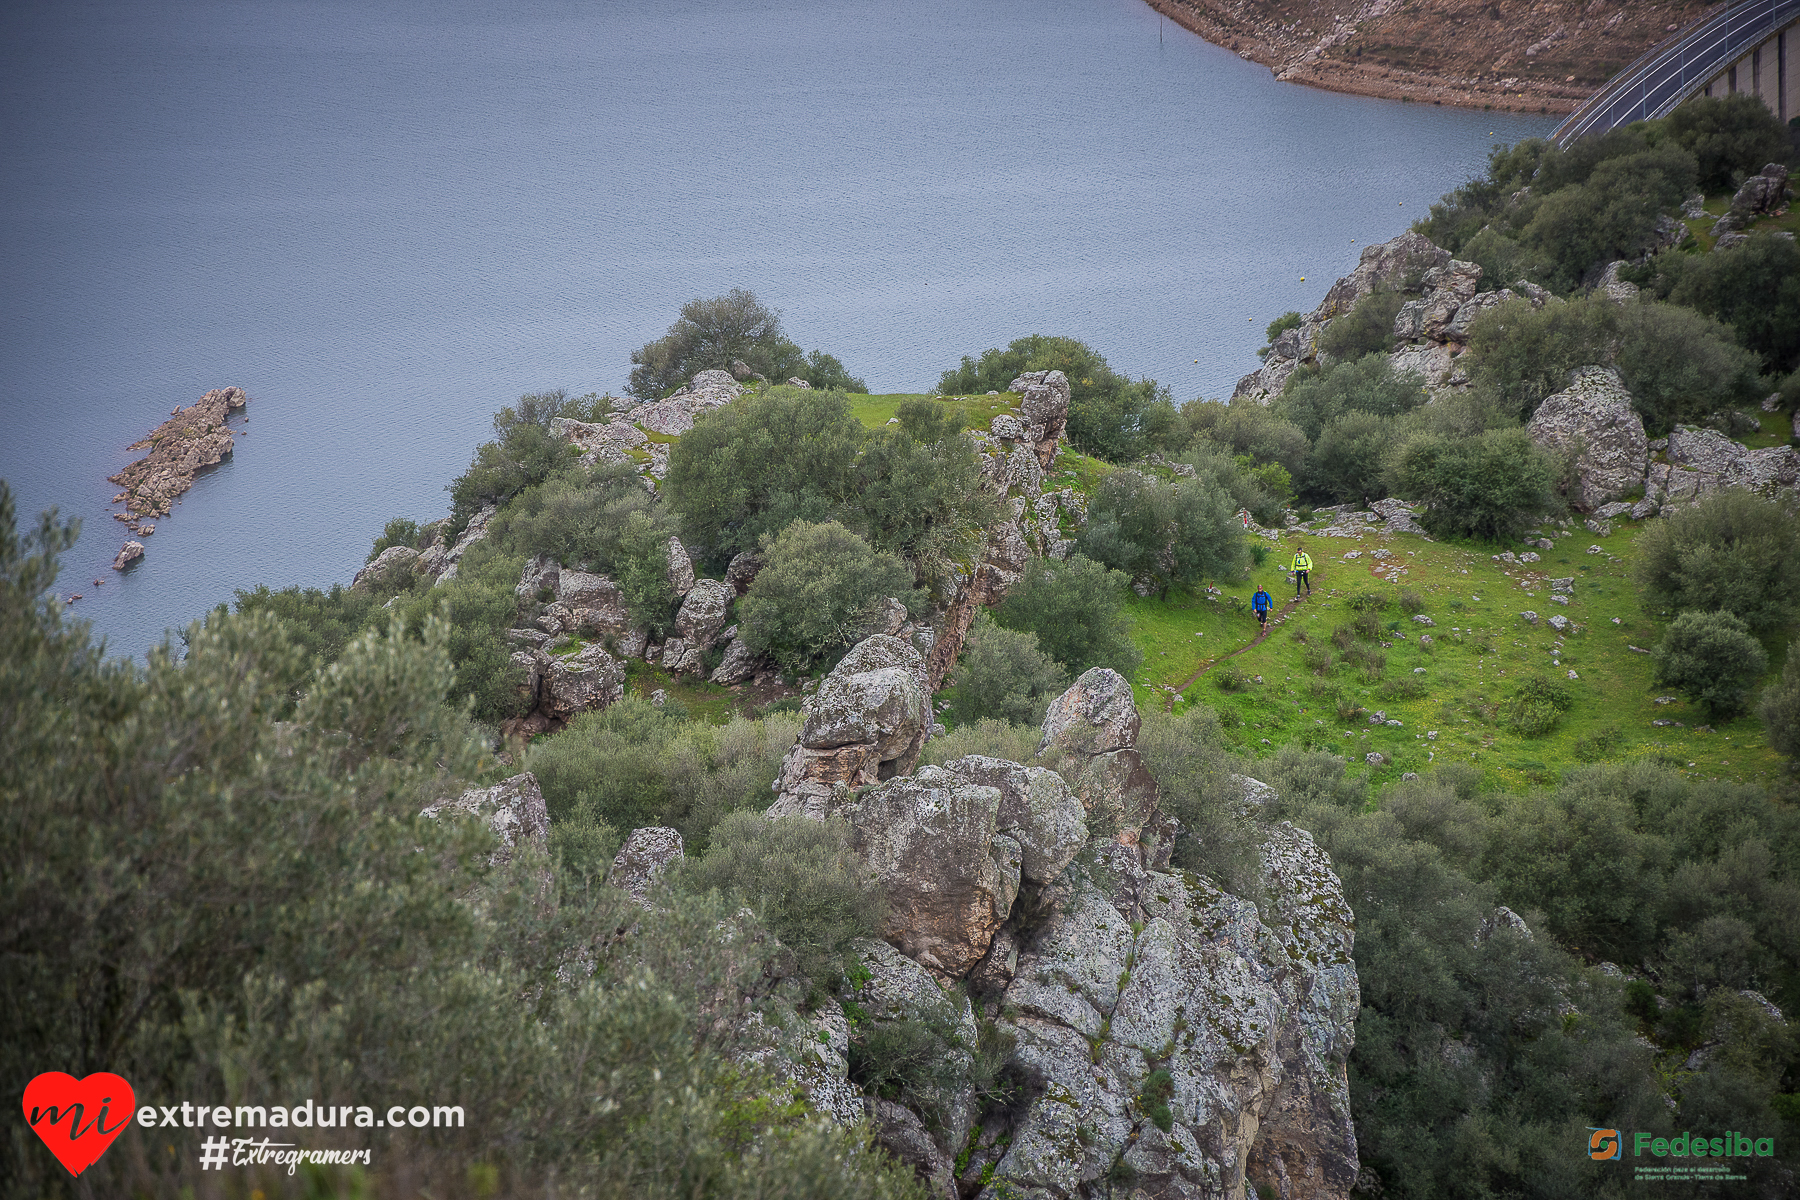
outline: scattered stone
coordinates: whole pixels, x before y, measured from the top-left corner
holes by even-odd
[[[1372,766],[1379,766],[1386,763],[1387,759],[1383,754],[1376,752],[1370,752],[1365,755],[1365,762]]]
[[[1550,579],[1551,591],[1556,594],[1571,594],[1574,589],[1575,581],[1574,577]]]
[[[1553,614],[1548,619],[1548,624],[1560,633],[1568,629],[1570,625],[1569,619],[1561,614]]]
[[[1427,615],[1420,614],[1413,617],[1413,622],[1422,625],[1429,627],[1435,627],[1435,621]]]
[[[1401,777],[1401,781],[1416,781],[1421,777],[1415,772],[1404,772]]]

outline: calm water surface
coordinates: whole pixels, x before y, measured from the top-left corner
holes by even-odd
[[[632,348],[662,333],[684,300],[744,285],[781,309],[796,341],[834,352],[878,391],[925,390],[961,356],[1033,331],[1074,335],[1100,348],[1116,367],[1170,383],[1178,399],[1227,395],[1280,311],[1310,308],[1366,241],[1386,239],[1483,164],[1489,145],[1549,131],[1555,121],[1337,96],[1274,82],[1268,72],[1160,20],[1141,0],[534,3],[53,1],[7,5],[0,18],[0,466],[27,516],[53,504],[85,522],[60,584],[117,653],[136,654],[242,587],[347,581],[388,516],[436,517],[494,410],[526,390],[620,390]],[[202,479],[148,543],[147,560],[122,579],[106,568],[125,535],[106,505],[129,444],[208,387],[245,386],[254,401],[234,459]]]

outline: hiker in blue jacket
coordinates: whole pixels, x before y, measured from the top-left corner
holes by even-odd
[[[1262,629],[1266,631],[1268,617],[1272,602],[1271,596],[1259,586],[1252,598],[1252,607]]]

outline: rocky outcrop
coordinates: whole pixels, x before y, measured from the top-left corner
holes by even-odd
[[[502,844],[491,859],[496,863],[509,861],[519,847],[529,845],[541,850],[548,846],[549,820],[546,805],[535,776],[525,771],[489,788],[466,790],[456,797],[440,799],[422,810],[420,816],[436,820],[448,816],[477,819],[486,823]]]
[[[1414,373],[1428,386],[1463,386],[1467,381],[1453,362],[1466,346],[1472,324],[1481,314],[1520,295],[1539,307],[1553,299],[1547,291],[1523,280],[1497,291],[1478,292],[1483,269],[1476,264],[1455,259],[1421,235],[1410,231],[1388,242],[1366,247],[1356,270],[1332,284],[1318,308],[1303,317],[1300,326],[1283,331],[1269,347],[1262,367],[1240,379],[1232,395],[1266,403],[1281,393],[1292,374],[1303,365],[1326,363],[1320,356],[1320,339],[1333,320],[1346,314],[1376,291],[1399,292],[1406,297],[1392,325],[1396,344],[1389,361],[1396,373]]]
[[[633,830],[628,836],[613,860],[606,877],[607,885],[625,892],[640,904],[647,904],[650,890],[674,862],[682,861],[684,854],[684,842],[678,830],[666,827],[646,827]]]
[[[1648,440],[1642,420],[1615,370],[1604,367],[1585,367],[1573,371],[1568,388],[1543,400],[1526,427],[1533,442],[1562,458],[1570,465],[1566,497],[1575,508],[1587,512],[1642,490],[1648,456]]]
[[[1764,166],[1759,174],[1748,177],[1738,189],[1728,210],[1715,224],[1711,232],[1715,237],[1745,229],[1761,217],[1775,214],[1787,208],[1789,168],[1779,163],[1771,163]]]
[[[435,582],[442,583],[457,577],[461,558],[470,546],[486,538],[488,525],[497,511],[497,506],[490,505],[478,510],[452,544],[445,546],[443,537],[444,529],[440,524],[437,536],[421,555],[419,565],[420,571],[434,576]]]
[[[143,543],[135,540],[127,540],[113,560],[112,566],[114,570],[122,571],[134,562],[139,560],[143,557],[145,550]]]
[[[351,584],[351,591],[364,592],[381,588],[399,587],[412,576],[421,558],[420,552],[409,546],[395,545],[386,548],[356,573]]]
[[[1137,848],[1152,867],[1168,866],[1177,825],[1158,810],[1156,787],[1134,746],[1140,723],[1129,682],[1110,668],[1093,668],[1049,706],[1042,728],[1038,757],[1067,777],[1088,815],[1089,827],[1123,845]]]
[[[689,384],[667,399],[638,406],[629,413],[631,420],[641,428],[650,432],[669,436],[680,435],[692,429],[696,417],[704,412],[727,404],[741,393],[741,388],[728,371],[716,370],[702,371],[693,376]]]
[[[1027,372],[1009,383],[1009,391],[1021,394],[1019,421],[1022,427],[1023,441],[1030,443],[1041,468],[1048,469],[1054,460],[1057,444],[1065,432],[1071,393],[1069,382],[1062,371]]]
[[[1725,488],[1740,487],[1765,495],[1793,495],[1800,490],[1800,456],[1791,445],[1752,450],[1713,429],[1682,425],[1670,432],[1663,461],[1650,463],[1645,480],[1645,502],[1658,506],[1690,502]]]
[[[174,410],[170,418],[128,449],[149,449],[149,453],[108,479],[123,489],[111,501],[126,505],[126,511],[114,518],[132,524],[144,518],[167,515],[174,500],[187,491],[200,471],[216,465],[233,452],[234,438],[226,423],[229,413],[244,408],[248,399],[240,387],[209,390],[194,405]]]
[[[722,658],[710,677],[711,682],[727,686],[737,684],[749,679],[755,674],[759,659],[739,635],[737,626],[732,626],[722,635],[726,645]]]
[[[912,771],[931,726],[929,694],[925,684],[923,656],[910,645],[894,637],[879,635],[863,640],[843,658],[802,706],[804,721],[798,741],[785,758],[775,785],[779,797],[767,812],[772,817],[792,814],[823,818],[844,801],[849,791]]]
[[[685,548],[678,538],[672,537],[668,541],[667,558],[667,577],[669,585],[676,595],[684,597],[694,584],[696,578],[691,559]]]
[[[719,580],[699,579],[691,585],[675,618],[675,628],[689,645],[703,651],[710,649],[717,641],[725,625],[728,609],[737,594],[730,585]]]
[[[589,423],[566,418],[554,418],[549,425],[551,433],[568,441],[582,451],[579,462],[590,468],[602,461],[617,462],[633,461],[628,451],[644,448],[649,440],[646,434],[622,414],[604,423]]]

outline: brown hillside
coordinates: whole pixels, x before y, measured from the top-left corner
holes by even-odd
[[[1716,5],[1690,0],[1147,0],[1153,7],[1206,39],[1270,68],[1279,79],[1345,92],[1456,105],[1529,111],[1568,112],[1633,59]]]

